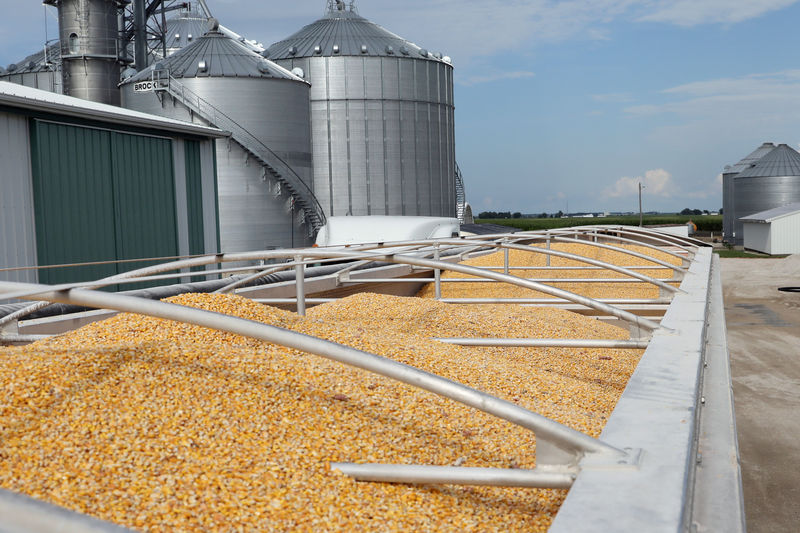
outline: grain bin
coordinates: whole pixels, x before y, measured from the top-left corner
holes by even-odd
[[[449,58],[434,54],[396,35],[359,15],[352,2],[330,1],[326,16],[267,48],[265,56],[288,69],[300,69],[311,84],[311,115],[314,162],[314,190],[328,215],[422,215],[451,217],[456,216],[453,71]]]
[[[56,93],[62,93],[60,45],[57,41],[55,44],[46,45],[42,50],[32,54],[17,62],[10,64],[7,69],[0,68],[0,81],[8,82]]]
[[[309,117],[309,84],[286,70],[268,61],[220,31],[217,23],[212,19],[212,29],[172,55],[124,81],[122,85],[124,107],[159,115],[202,123],[210,123],[232,132],[232,139],[217,141],[221,249],[227,252],[311,244],[317,219],[310,215],[316,202],[307,183],[311,183],[312,169]]]
[[[747,156],[734,165],[730,166],[726,166],[722,174],[723,184],[723,240],[730,243],[734,243],[734,229],[736,217],[734,198],[734,184],[733,180],[736,175],[752,166],[756,163],[763,157],[775,148],[774,144],[770,142],[765,142],[759,147]]]
[[[743,244],[743,224],[740,218],[792,203],[800,201],[800,153],[785,144],[780,144],[757,162],[733,177],[735,220],[734,224],[735,244],[739,245]]]

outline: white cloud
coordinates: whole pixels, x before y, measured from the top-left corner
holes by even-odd
[[[503,80],[513,80],[518,79],[531,78],[535,76],[534,72],[526,71],[515,71],[513,72],[501,72],[469,76],[462,79],[456,76],[456,82],[463,85],[470,86],[478,84],[498,81]]]
[[[663,90],[662,93],[669,101],[662,103],[631,106],[625,109],[628,114],[636,116],[650,116],[663,113],[671,113],[686,117],[693,121],[710,119],[722,121],[720,123],[765,123],[771,121],[778,124],[788,121],[796,121],[800,115],[800,70],[788,70],[772,73],[754,74],[736,78],[726,78],[693,82]]]
[[[612,187],[608,188],[604,191],[604,196],[608,198],[614,198],[638,195],[640,182],[646,191],[642,194],[666,198],[673,197],[675,189],[671,174],[662,168],[645,171],[644,176],[634,177],[622,177],[617,180]]]
[[[592,100],[603,103],[625,103],[633,101],[633,95],[630,93],[623,92],[621,93],[617,93],[597,94],[591,95]]]
[[[796,3],[799,0],[660,0],[654,6],[655,10],[642,16],[637,20],[652,22],[663,22],[688,27],[702,24],[717,23],[731,24],[758,17],[769,12],[782,9]]]

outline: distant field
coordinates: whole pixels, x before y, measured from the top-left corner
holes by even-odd
[[[523,230],[531,230],[550,229],[586,225],[608,224],[613,225],[629,225],[638,226],[640,220],[638,216],[627,216],[596,218],[545,218],[491,219],[476,219],[476,223],[489,223],[508,226]],[[685,215],[650,215],[643,218],[644,225],[676,224],[684,224],[691,220],[695,223],[699,231],[705,231],[722,232],[722,215],[703,215],[699,216]]]

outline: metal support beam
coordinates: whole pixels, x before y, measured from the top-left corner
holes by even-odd
[[[149,15],[146,11],[145,0],[133,0],[134,18],[135,57],[135,66],[138,71],[144,70],[147,66],[147,20]],[[161,3],[159,2],[152,2],[155,4]]]
[[[516,339],[508,338],[435,338],[434,340],[450,344],[464,346],[487,347],[549,347],[582,348],[629,349],[646,349],[650,341],[645,340],[590,339],[554,339],[520,338]]]
[[[576,472],[566,469],[536,468],[531,470],[517,469],[415,465],[395,464],[373,464],[331,463],[331,468],[360,481],[418,484],[450,484],[534,488],[550,488],[565,489],[570,487],[576,477]]]
[[[305,267],[302,256],[298,254],[295,258],[296,285],[297,303],[297,314],[303,316],[306,314],[305,289]]]

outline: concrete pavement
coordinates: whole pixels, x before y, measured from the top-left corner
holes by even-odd
[[[743,481],[747,526],[750,533],[800,531],[800,293],[780,293],[777,287],[800,286],[800,254],[783,259],[721,259],[723,288]]]

